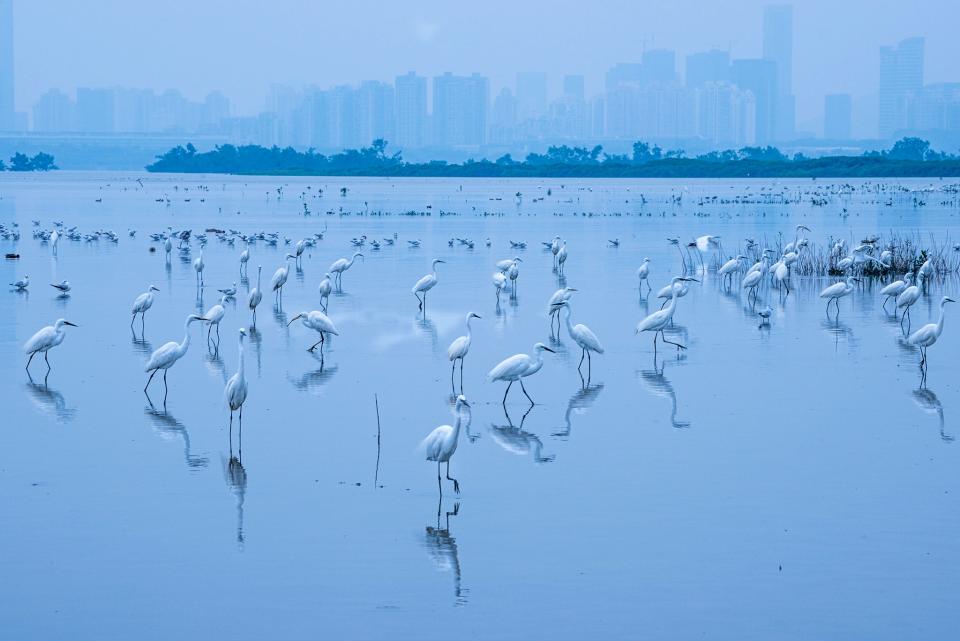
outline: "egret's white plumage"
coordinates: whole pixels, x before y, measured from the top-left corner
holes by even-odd
[[[820,294],[820,298],[828,300],[827,307],[827,311],[831,302],[836,304],[839,315],[839,305],[838,300],[851,294],[854,290],[852,283],[860,280],[849,275],[846,280],[835,283],[823,289]]]
[[[282,300],[282,289],[287,281],[289,273],[289,260],[297,258],[293,255],[288,253],[286,255],[285,264],[276,271],[271,280],[271,290],[275,292],[275,296],[278,300]]]
[[[588,378],[589,378],[592,366],[590,353],[593,352],[600,354],[604,353],[604,349],[596,336],[590,328],[583,324],[572,324],[572,307],[568,299],[559,304],[560,307],[565,307],[567,312],[566,317],[566,327],[571,338],[582,350],[581,360],[578,366],[579,373],[585,355],[588,361]]]
[[[331,274],[335,274],[338,288],[342,288],[342,276],[344,272],[351,268],[354,262],[357,257],[364,258],[364,255],[360,252],[355,252],[349,260],[345,258],[341,258],[333,262],[330,266],[328,270]]]
[[[507,282],[507,278],[503,273],[498,271],[493,274],[492,279],[493,283],[495,287],[497,300],[499,302],[500,293],[506,286]]]
[[[578,291],[576,288],[569,287],[565,287],[555,291],[548,302],[547,311],[550,317],[551,327],[551,336],[553,333],[553,323],[555,318],[557,321],[557,331],[559,335],[559,314],[562,304],[570,299],[573,294]]]
[[[650,314],[639,322],[636,329],[636,333],[647,331],[654,332],[654,346],[656,351],[656,343],[658,336],[662,336],[663,329],[671,322],[676,308],[676,300],[687,292],[680,293],[686,286],[680,287],[685,282],[700,282],[695,279],[677,276],[672,279],[671,284],[667,289],[670,293],[670,300],[668,305],[664,308]],[[679,344],[669,341],[663,336],[664,341],[675,345],[679,348],[686,348]]]
[[[164,370],[164,378],[165,390],[167,389],[166,376],[169,369],[188,352],[191,337],[189,329],[191,323],[198,320],[205,321],[204,317],[192,313],[186,319],[184,325],[185,336],[182,342],[170,341],[153,352],[145,367],[144,371],[151,374],[144,389],[146,391],[155,374],[160,370]]]
[[[256,322],[256,310],[262,299],[262,292],[260,288],[261,284],[261,278],[262,266],[258,264],[258,273],[257,284],[249,293],[247,302],[248,308],[252,311],[253,317],[252,323],[255,328]]]
[[[942,298],[940,305],[940,314],[937,323],[932,323],[925,325],[914,332],[908,337],[907,342],[920,348],[922,354],[921,365],[925,367],[927,360],[927,348],[935,344],[942,333],[943,329],[945,306],[948,302],[955,302],[954,299],[946,296]]]
[[[440,471],[440,463],[447,463],[447,479],[454,482],[454,489],[456,493],[460,492],[458,481],[449,475],[449,462],[457,448],[462,424],[464,420],[464,409],[469,407],[467,400],[462,394],[456,400],[454,412],[455,416],[454,426],[442,425],[434,429],[421,443],[421,447],[425,454],[428,461],[436,461],[438,465],[438,484],[442,495],[442,489]]]
[[[330,318],[321,311],[313,310],[315,311],[304,311],[299,313],[288,322],[288,327],[296,320],[301,319],[304,326],[320,334],[320,339],[307,350],[312,352],[319,344],[321,348],[321,355],[323,352],[323,348],[327,334],[339,336],[339,332]]]
[[[430,273],[420,278],[414,285],[411,290],[418,301],[418,308],[422,310],[425,304],[426,296],[427,292],[437,285],[438,280],[436,264],[446,263],[441,259],[433,259]],[[419,297],[422,292],[423,298]]]
[[[466,317],[466,323],[467,331],[466,335],[461,336],[452,341],[447,351],[449,360],[452,362],[451,377],[451,384],[453,387],[453,378],[457,360],[460,359],[461,369],[461,392],[463,385],[463,362],[465,357],[468,353],[472,342],[472,335],[471,320],[474,318],[481,319],[479,315],[471,311]]]
[[[534,356],[523,354],[517,354],[503,360],[488,373],[488,379],[492,382],[504,381],[508,384],[503,400],[504,405],[510,388],[514,382],[519,380],[524,393],[532,405],[533,401],[523,386],[522,378],[535,374],[543,367],[542,351],[548,351],[554,354],[554,350],[539,342],[534,345]]]
[[[154,302],[154,292],[159,292],[160,290],[153,285],[150,285],[147,291],[139,295],[135,300],[132,307],[131,328],[132,326],[137,314],[141,314],[142,326],[145,322],[145,314],[152,306]]]
[[[224,395],[225,400],[230,410],[230,429],[232,434],[232,427],[233,413],[239,410],[240,428],[240,438],[242,444],[242,409],[247,397],[248,391],[248,386],[244,370],[244,339],[246,335],[246,329],[239,329],[238,348],[238,368],[235,374],[229,378],[225,386]]]
[[[638,287],[642,289],[642,285],[646,282],[648,289],[648,293],[652,290],[649,281],[650,267],[649,269],[650,258],[644,258],[640,267],[638,268],[636,273],[639,281]]]
[[[32,336],[24,345],[23,349],[25,354],[29,356],[26,367],[29,373],[29,366],[34,356],[38,353],[43,353],[49,369],[48,351],[53,348],[61,344],[65,338],[65,332],[64,327],[67,326],[77,327],[74,323],[61,318],[56,321],[53,325],[43,327]]]
[[[319,285],[318,290],[320,297],[321,304],[323,307],[324,312],[326,312],[328,308],[329,298],[333,290],[332,274],[328,272],[324,276]]]

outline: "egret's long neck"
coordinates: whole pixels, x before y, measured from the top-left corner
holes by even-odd
[[[259,290],[261,283],[261,274],[262,270],[258,268],[258,276],[257,287]]]
[[[945,315],[945,303],[941,303],[940,310],[940,315],[937,323],[936,330],[936,334],[939,338],[943,330],[943,327]]]
[[[566,311],[567,311],[566,318],[566,325],[568,332],[572,337],[573,331],[573,327],[571,319],[572,313],[571,307],[567,306]]]
[[[678,289],[675,285],[671,285],[672,294],[670,302],[666,309],[668,317],[672,317],[674,313],[676,305],[678,294]],[[569,316],[568,321],[569,323]]]
[[[181,354],[185,353],[190,343],[190,320],[188,319],[185,323],[185,335],[183,340],[180,344],[179,349]]]
[[[244,349],[242,336],[239,342],[239,353],[238,370],[239,378],[244,378]]]
[[[467,327],[467,338],[468,342],[472,342],[472,331],[471,326],[472,316],[468,316],[466,323]]]
[[[458,408],[456,419],[454,425],[453,440],[455,444],[458,440],[463,420],[463,408]]]

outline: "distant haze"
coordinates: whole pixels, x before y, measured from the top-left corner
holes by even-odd
[[[734,57],[760,57],[763,0],[675,0],[669,1],[610,0],[587,3],[564,0],[529,2],[490,0],[481,3],[421,2],[238,0],[135,2],[128,0],[36,0],[15,2],[16,107],[27,112],[43,92],[52,87],[123,85],[157,89],[175,88],[198,100],[213,88],[225,92],[241,115],[261,110],[271,83],[327,86],[369,79],[388,80],[411,69],[429,77],[444,71],[484,73],[490,77],[493,94],[500,86],[513,86],[517,71],[547,71],[551,96],[558,93],[563,73],[585,73],[587,95],[601,91],[605,71],[616,62],[639,61],[644,48],[676,49],[678,73],[683,73],[685,54],[713,48],[729,49]],[[849,93],[857,96],[877,92],[879,47],[912,36],[926,37],[926,83],[960,80],[957,27],[960,9],[956,0],[893,2],[870,0],[794,0],[794,75],[798,125],[821,114],[825,93]]]

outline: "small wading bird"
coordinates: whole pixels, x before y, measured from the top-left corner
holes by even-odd
[[[65,331],[64,326],[78,327],[75,324],[64,319],[58,319],[53,325],[44,327],[35,333],[25,344],[23,348],[25,353],[29,356],[28,360],[26,364],[26,369],[29,374],[29,367],[35,354],[42,352],[49,372],[51,368],[48,358],[48,354],[49,350],[61,344],[65,338]]]
[[[570,287],[564,287],[556,291],[551,297],[548,302],[548,314],[550,317],[550,333],[552,337],[554,331],[553,329],[554,319],[557,323],[557,333],[559,336],[560,328],[560,321],[559,314],[563,303],[569,300],[573,293],[577,292],[577,289]]]
[[[244,249],[241,253],[239,258],[240,266],[240,270],[241,278],[247,274],[247,266],[249,259],[250,255],[248,249]]]
[[[646,283],[648,290],[648,295],[652,289],[649,282],[649,268],[650,258],[644,258],[642,263],[637,272],[637,276],[639,281],[638,288],[642,293],[643,284]]]
[[[907,342],[920,348],[921,354],[921,367],[925,369],[927,364],[927,349],[935,343],[943,331],[944,313],[946,303],[951,303],[956,301],[954,299],[945,296],[941,301],[940,306],[940,314],[937,322],[925,325],[917,330],[908,337]]]
[[[290,320],[287,325],[288,327],[296,320],[301,319],[304,326],[320,334],[320,340],[306,350],[312,352],[319,345],[321,349],[321,356],[323,353],[323,348],[327,334],[339,336],[337,329],[330,319],[322,311],[304,311],[299,313]]]
[[[434,259],[432,262],[432,272],[422,277],[416,282],[411,291],[418,300],[418,310],[425,310],[426,298],[427,292],[433,288],[438,282],[436,265],[442,263],[446,262],[441,259]],[[424,294],[421,301],[420,293]]]
[[[320,297],[320,302],[325,313],[328,311],[329,298],[333,290],[332,277],[329,272],[324,275],[324,279],[319,283],[318,290]]]
[[[451,373],[451,386],[454,387],[454,375],[457,359],[461,363],[460,384],[461,393],[463,390],[463,370],[464,358],[468,354],[472,341],[471,320],[474,318],[481,319],[481,316],[471,311],[466,317],[467,334],[457,338],[452,342],[448,348],[448,357],[452,364]]]
[[[364,258],[363,254],[357,251],[349,260],[345,258],[340,258],[330,265],[328,271],[336,276],[336,285],[338,290],[342,290],[342,276],[344,272],[351,268],[354,262],[357,257]]]
[[[679,283],[688,282],[700,282],[696,279],[678,276],[672,279],[670,287],[671,297],[668,305],[664,308],[652,313],[639,322],[636,329],[636,334],[646,331],[654,332],[654,347],[656,355],[658,335],[666,343],[674,345],[679,349],[687,349],[683,345],[668,340],[663,333],[664,328],[671,323],[676,307],[677,298],[680,296],[679,289],[675,286]]]
[[[131,330],[137,314],[141,314],[142,328],[142,332],[145,327],[145,314],[152,306],[154,302],[154,292],[161,291],[153,285],[150,285],[147,291],[139,295],[135,300],[132,307]]]
[[[585,356],[588,361],[588,381],[591,376],[592,371],[591,352],[602,354],[604,350],[597,337],[586,325],[580,324],[573,325],[571,320],[572,308],[569,301],[564,301],[558,305],[566,308],[566,324],[569,336],[581,347],[582,353],[580,362],[577,367],[579,373]]]
[[[216,345],[219,346],[220,337],[219,334],[219,325],[225,314],[225,304],[228,296],[223,295],[219,303],[212,306],[204,315],[205,319],[208,324],[208,333],[207,340],[210,341],[212,328],[216,327]]]
[[[203,287],[203,273],[205,265],[203,258],[203,251],[201,248],[200,254],[193,262],[193,267],[196,273],[197,277],[197,284],[198,288]]]
[[[923,279],[922,275],[918,273],[917,278],[917,283],[906,287],[902,293],[897,298],[896,305],[897,309],[903,308],[904,310],[901,320],[901,327],[904,320],[910,318],[909,311],[912,306],[920,298],[921,290],[919,285]]]
[[[59,283],[51,284],[51,286],[59,291],[61,296],[66,296],[71,290],[71,284],[66,280],[64,280]]]
[[[243,406],[247,397],[248,387],[244,371],[244,339],[248,333],[244,328],[239,329],[238,350],[239,351],[237,372],[227,381],[225,388],[224,396],[230,411],[230,435],[232,444],[232,429],[233,415],[235,411],[239,411],[240,442],[241,454],[242,457],[242,412]]]
[[[25,275],[24,277],[13,282],[9,284],[14,287],[18,291],[22,291],[26,290],[29,286],[29,276]]]
[[[912,277],[912,273],[908,272],[902,280],[897,280],[888,284],[879,291],[880,295],[884,296],[883,309],[886,310],[886,305],[891,298],[895,299],[901,295],[910,285]]]
[[[495,286],[497,303],[499,303],[500,294],[502,290],[506,287],[507,278],[503,273],[498,271],[494,273],[492,278],[494,286]]]
[[[278,304],[282,304],[282,289],[288,279],[289,271],[289,259],[295,259],[295,256],[291,254],[287,254],[285,264],[276,271],[271,280],[271,288],[274,293],[275,291],[275,302]]]
[[[453,426],[447,425],[442,425],[436,428],[422,441],[421,445],[426,455],[426,461],[436,461],[438,465],[438,487],[442,497],[441,463],[447,463],[446,478],[454,483],[454,492],[460,494],[459,482],[450,476],[449,463],[457,448],[461,428],[463,421],[463,410],[470,407],[465,397],[461,395],[457,398],[454,412],[456,417]]]
[[[190,344],[190,324],[195,321],[206,321],[207,319],[199,315],[191,314],[186,319],[184,325],[185,336],[182,342],[170,341],[154,351],[146,365],[144,371],[151,374],[144,388],[145,395],[150,384],[157,371],[164,370],[163,376],[165,391],[164,398],[166,399],[168,389],[167,384],[167,371],[186,354]]]
[[[555,352],[544,344],[539,342],[534,345],[534,357],[524,354],[517,354],[502,361],[489,372],[488,379],[492,382],[504,381],[508,383],[502,402],[504,406],[510,389],[515,381],[520,381],[522,390],[532,405],[535,403],[526,391],[522,379],[538,372],[543,366],[542,351]]]
[[[252,324],[254,328],[256,325],[256,309],[262,299],[262,292],[260,288],[261,282],[261,278],[262,266],[258,265],[258,272],[257,285],[250,292],[248,296],[248,307],[252,312]]]
[[[853,282],[860,282],[861,279],[851,276],[844,281],[841,281],[825,288],[820,294],[820,298],[828,300],[826,310],[829,317],[829,307],[832,302],[836,305],[837,313],[839,317],[839,305],[838,300],[850,294],[854,291]]]

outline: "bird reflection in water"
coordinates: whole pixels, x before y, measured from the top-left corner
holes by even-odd
[[[76,414],[76,409],[68,407],[64,397],[60,392],[49,387],[48,383],[49,369],[42,384],[35,382],[28,369],[27,373],[29,382],[25,384],[29,397],[36,407],[43,413],[54,418],[58,422],[64,423],[72,421]]]
[[[915,403],[925,412],[937,415],[939,420],[939,430],[941,439],[946,442],[952,442],[955,437],[945,432],[945,425],[944,412],[942,404],[935,393],[927,388],[920,388],[912,392]]]
[[[523,430],[523,424],[535,406],[531,405],[522,417],[519,428],[514,426],[509,413],[504,411],[509,425],[496,426],[492,424],[489,431],[493,440],[505,450],[518,456],[525,456],[532,455],[533,460],[537,463],[546,463],[555,460],[555,455],[543,456],[543,444],[539,437],[532,433]]]
[[[236,542],[242,551],[245,541],[244,528],[244,504],[248,478],[240,458],[233,455],[231,442],[231,450],[229,460],[223,461],[224,477],[228,487],[236,499],[236,516],[237,520],[236,531]]]
[[[249,327],[247,331],[248,340],[256,359],[258,379],[262,372],[262,334],[254,327]]]
[[[415,321],[414,331],[430,339],[431,345],[434,352],[436,352],[438,348],[438,334],[436,324],[426,316],[426,311],[424,311],[422,317],[418,315]]]
[[[670,417],[671,423],[674,428],[686,428],[691,426],[690,422],[686,421],[681,421],[677,419],[677,402],[676,393],[672,384],[664,375],[666,361],[665,359],[658,370],[655,358],[653,370],[645,370],[640,372],[640,380],[643,386],[649,391],[655,395],[669,399],[671,403],[671,413]]]
[[[288,375],[288,379],[295,388],[300,391],[316,391],[328,383],[336,373],[338,369],[337,365],[327,367],[324,363],[324,358],[322,354],[318,355],[314,353],[313,357],[319,361],[320,365],[319,369],[303,373],[299,378],[294,378]]]
[[[471,432],[470,428],[472,424],[472,411],[470,405],[463,405],[460,410],[462,422],[462,427],[466,436],[471,443],[476,442],[482,435],[478,432]],[[458,396],[454,394],[447,396],[447,401],[451,411],[455,413],[456,403]]]
[[[179,439],[183,442],[185,462],[188,468],[194,470],[207,467],[209,459],[192,454],[189,433],[185,426],[164,409],[163,411],[158,410],[151,404],[145,410],[146,415],[150,419],[155,431],[165,440]]]
[[[459,606],[466,604],[469,590],[462,587],[461,578],[461,570],[456,540],[450,533],[450,517],[458,515],[460,504],[455,502],[453,512],[446,512],[446,521],[444,529],[440,527],[442,500],[438,503],[437,520],[437,527],[427,526],[425,534],[424,546],[439,571],[448,572],[453,571],[455,604]]]
[[[288,321],[287,314],[285,313],[280,305],[275,304],[273,308],[273,315],[275,320],[280,326],[285,327],[288,325]]]
[[[594,385],[586,385],[582,387],[569,399],[566,411],[564,417],[565,427],[551,435],[564,439],[568,438],[572,430],[572,423],[571,418],[572,414],[580,415],[585,413],[587,409],[593,405],[604,386],[603,384],[598,384]]]
[[[219,351],[218,346],[208,344],[208,348],[204,356],[204,361],[210,374],[215,376],[219,375],[222,380],[223,384],[226,384],[228,377],[223,359]]]
[[[131,342],[134,352],[141,355],[149,357],[153,351],[152,343],[143,336],[138,337],[135,331],[133,329]]]

